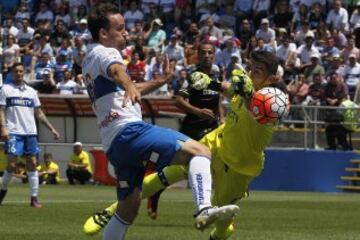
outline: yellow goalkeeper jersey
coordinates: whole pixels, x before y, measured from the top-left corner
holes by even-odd
[[[203,139],[210,142],[211,147],[214,157],[218,157],[235,171],[241,174],[249,176],[256,176],[260,174],[264,164],[264,150],[270,141],[273,133],[273,126],[259,124],[250,114],[244,104],[241,97],[237,96],[232,99],[230,106],[230,110],[226,117],[225,123],[211,133],[209,133],[208,139]]]
[[[47,166],[44,164],[39,165],[37,168],[38,171],[40,172],[52,170],[56,170],[56,181],[59,182],[60,182],[60,172],[58,164],[54,163],[56,162],[52,162],[48,165],[50,166]],[[44,177],[46,179],[47,177],[47,173]]]

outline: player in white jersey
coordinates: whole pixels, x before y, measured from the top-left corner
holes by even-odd
[[[170,80],[172,75],[167,58],[164,67],[164,74],[158,79],[134,85],[126,73],[122,58],[119,51],[124,44],[126,35],[124,19],[115,6],[108,4],[99,4],[88,17],[88,26],[95,43],[86,54],[83,65],[83,74],[85,78],[87,89],[93,105],[105,152],[110,162],[114,166],[118,181],[117,190],[118,204],[116,212],[107,225],[104,231],[104,240],[123,240],[129,226],[135,219],[140,205],[142,184],[145,168],[143,162],[151,159],[157,163],[157,170],[161,171],[165,166],[172,164],[189,164],[189,180],[192,186],[194,200],[197,210],[195,221],[197,228],[202,230],[218,220],[231,219],[240,209],[235,205],[230,205],[219,208],[212,207],[210,199],[211,195],[210,152],[208,148],[180,133],[175,131],[148,124],[142,121],[140,103],[140,95],[156,89]]]
[[[3,176],[3,181],[0,192],[0,204],[1,204],[7,192],[8,185],[11,180],[12,174],[15,168],[16,161],[19,156],[24,156],[26,160],[27,175],[29,180],[31,197],[30,206],[38,208],[42,207],[37,198],[39,186],[39,177],[36,169],[37,163],[36,157],[39,152],[37,137],[37,129],[34,115],[53,133],[55,139],[58,139],[60,135],[48,120],[40,107],[40,102],[36,91],[24,82],[24,65],[20,63],[15,63],[12,71],[13,83],[3,85],[0,94],[0,115],[1,137],[5,142],[5,150],[8,157],[8,164]]]

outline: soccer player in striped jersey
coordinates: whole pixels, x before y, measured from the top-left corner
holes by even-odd
[[[97,120],[103,146],[109,160],[114,167],[118,180],[117,193],[118,203],[116,211],[105,228],[103,240],[120,240],[124,239],[128,228],[135,220],[141,201],[142,185],[145,169],[143,161],[148,161],[154,156],[158,171],[169,165],[189,165],[188,173],[193,191],[193,195],[197,213],[195,219],[195,224],[198,229],[203,230],[218,221],[229,220],[238,212],[239,208],[235,205],[228,205],[218,208],[211,205],[211,191],[212,183],[210,169],[210,161],[211,155],[208,148],[196,141],[178,132],[145,123],[142,119],[140,104],[140,95],[155,89],[166,83],[170,80],[172,73],[169,66],[169,61],[167,57],[164,64],[164,74],[156,80],[145,82],[134,85],[126,72],[123,61],[119,51],[123,46],[126,35],[124,19],[116,7],[110,4],[100,4],[93,9],[88,19],[88,25],[94,41],[86,54],[82,68],[86,86]]]
[[[39,148],[37,140],[37,129],[34,115],[53,133],[55,139],[59,139],[60,135],[48,120],[40,107],[40,102],[35,90],[29,86],[24,81],[24,65],[21,63],[15,63],[12,70],[13,83],[3,85],[0,94],[0,113],[1,137],[5,142],[5,151],[8,157],[8,163],[6,171],[4,171],[3,181],[0,192],[0,205],[7,194],[7,189],[12,177],[12,173],[15,169],[16,162],[18,157],[23,156],[26,158],[26,168],[29,181],[31,197],[30,206],[37,208],[42,207],[37,198],[39,186],[39,179],[38,172],[36,168],[37,164],[37,159],[36,157],[39,152]]]

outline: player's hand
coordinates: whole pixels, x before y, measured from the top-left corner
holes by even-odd
[[[199,109],[198,113],[197,111],[197,116],[201,118],[208,119],[215,118],[215,115],[212,110],[205,108],[201,108],[203,109]]]
[[[173,74],[173,69],[170,65],[170,61],[168,55],[169,54],[165,54],[164,56],[163,69],[163,74],[167,81],[171,80],[172,79],[171,77]]]
[[[9,132],[7,127],[2,127],[1,130],[1,140],[4,141],[8,141],[9,139]]]
[[[52,129],[52,133],[54,137],[55,140],[59,140],[60,139],[60,135],[58,131],[56,129]]]
[[[130,84],[125,90],[124,100],[123,103],[122,107],[125,107],[129,101],[134,105],[136,103],[141,103],[141,95],[139,91],[136,88],[134,84]]]
[[[195,71],[197,72],[192,73],[190,77],[190,83],[191,87],[192,87],[197,90],[202,90],[207,88],[212,81],[212,79],[206,74],[201,72]]]
[[[244,97],[248,99],[250,99],[253,94],[254,90],[252,81],[246,72],[242,69],[236,69],[232,71],[231,81],[231,85],[233,90],[235,94],[239,94],[239,95]]]

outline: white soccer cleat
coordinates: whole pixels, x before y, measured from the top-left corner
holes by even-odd
[[[217,221],[219,220],[224,221],[229,220],[236,216],[239,213],[240,209],[237,205],[224,205],[226,206],[218,207],[210,207],[204,208],[198,212],[195,216],[195,225],[196,229],[202,231],[206,229],[211,225]]]

